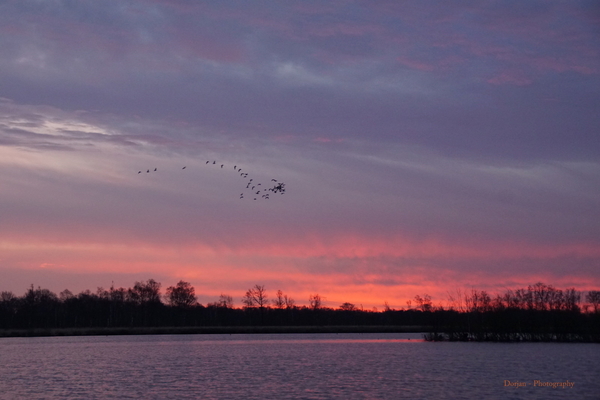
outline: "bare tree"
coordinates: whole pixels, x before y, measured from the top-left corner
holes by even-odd
[[[548,302],[548,286],[540,282],[536,283],[536,284],[528,286],[528,289],[531,294],[533,303],[533,309],[540,310],[545,310]]]
[[[416,295],[414,299],[417,304],[417,308],[421,309],[421,311],[431,311],[432,309],[432,303],[431,298],[428,294],[424,294],[423,298],[422,296]]]
[[[586,296],[586,301],[590,303],[592,305],[593,309],[596,313],[600,311],[600,291],[589,291]]]
[[[284,293],[280,290],[279,289],[276,293],[276,297],[277,298],[273,299],[273,305],[278,309],[283,309],[285,306]]]
[[[292,298],[285,294],[280,290],[279,289],[276,293],[276,298],[272,300],[273,305],[277,308],[280,309],[287,308],[285,309],[290,309],[294,307],[295,303],[295,302]]]
[[[295,307],[295,300],[287,295],[284,295],[284,301],[286,310],[287,309],[291,309]]]
[[[464,299],[464,297],[462,289],[458,288],[459,289],[455,289],[455,293],[454,294],[449,291],[447,292],[448,294],[448,306],[450,310],[455,310],[459,312],[461,312],[465,311],[463,299]]]
[[[268,304],[267,294],[264,285],[256,285],[247,291],[245,295],[242,299],[242,302],[246,308],[259,307],[257,308],[264,309]]]
[[[318,309],[321,307],[322,303],[322,299],[320,295],[318,294],[311,294],[309,297],[309,301],[310,307],[314,310]]]
[[[497,294],[496,293],[496,297],[492,300],[492,302],[491,306],[492,310],[503,310],[507,307],[506,306],[504,302],[504,298],[501,295]]]
[[[195,290],[193,286],[189,283],[181,280],[175,287],[171,286],[167,288],[166,293],[166,299],[169,305],[177,307],[189,307],[197,304],[197,299],[195,295]]]
[[[212,303],[208,303],[208,306],[216,307],[221,308],[232,309],[233,307],[233,300],[232,296],[221,294],[218,300]]]
[[[491,298],[486,291],[479,291],[475,289],[471,289],[471,295],[465,294],[465,302],[467,306],[467,311],[485,312],[491,310],[492,302]]]
[[[254,306],[254,302],[252,294],[252,289],[249,289],[245,294],[243,298],[242,299],[242,303],[245,309],[246,308],[253,308]]]
[[[233,300],[232,296],[221,294],[218,301],[219,306],[223,308],[232,309],[234,305],[233,304]]]
[[[578,291],[574,288],[567,288],[564,293],[565,303],[565,309],[571,311],[577,311],[578,309],[579,304],[581,300],[581,292]]]

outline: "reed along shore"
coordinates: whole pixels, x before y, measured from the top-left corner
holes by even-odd
[[[130,328],[122,327],[80,328],[16,329],[0,330],[0,337],[39,337],[62,336],[98,336],[121,335],[167,335],[190,334],[268,334],[317,333],[416,333],[427,332],[432,327],[424,326],[206,326],[202,327],[134,327]]]

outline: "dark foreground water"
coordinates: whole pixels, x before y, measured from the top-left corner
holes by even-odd
[[[0,338],[0,398],[5,399],[353,399],[600,399],[600,344],[520,343],[507,344],[485,343],[423,343],[420,334],[239,334],[235,335],[188,335],[24,338]],[[562,383],[568,387],[548,386],[554,383]]]

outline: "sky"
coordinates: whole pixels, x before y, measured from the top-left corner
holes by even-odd
[[[245,292],[256,284],[263,285],[272,299],[279,288],[303,306],[311,294],[319,294],[330,308],[347,301],[367,308],[402,307],[416,295],[430,294],[435,304],[446,302],[449,293],[473,288],[498,293],[541,281],[559,288],[600,289],[600,5],[595,1],[318,1],[264,1],[120,0],[116,1],[0,0],[0,289],[20,295],[32,284],[55,291],[134,286],[134,282],[154,278],[166,288],[182,280],[192,283],[202,304],[217,300],[220,294],[231,295],[238,307]],[[264,190],[284,182],[286,192]]]

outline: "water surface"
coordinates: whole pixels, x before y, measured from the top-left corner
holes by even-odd
[[[600,399],[600,344],[526,343],[433,343],[421,341],[421,334],[371,334],[268,334],[109,336],[26,338],[0,338],[0,398],[7,399],[260,399]],[[573,382],[573,388],[534,387],[535,380],[542,382]],[[506,381],[528,386],[505,386]]]

